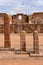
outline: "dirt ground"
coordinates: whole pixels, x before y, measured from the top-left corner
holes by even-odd
[[[24,59],[23,58],[21,59],[22,58],[16,59],[18,58],[14,59],[1,59],[0,61],[0,65],[43,65],[43,58],[34,58],[36,57],[32,58],[28,57],[30,58]]]

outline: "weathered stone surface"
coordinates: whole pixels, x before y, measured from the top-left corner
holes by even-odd
[[[9,48],[10,46],[10,18],[8,14],[4,13],[0,13],[0,17],[3,17],[4,27],[4,47],[5,47]]]
[[[34,31],[33,34],[33,50],[35,54],[38,54],[39,52],[39,44],[38,35],[38,31]]]
[[[20,36],[20,48],[22,51],[26,51],[26,46],[25,35],[25,31],[21,31]]]

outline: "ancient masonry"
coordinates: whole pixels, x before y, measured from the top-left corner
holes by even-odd
[[[9,23],[10,19],[8,15],[3,13],[4,14],[0,14],[0,17],[4,17],[4,47],[9,48],[10,46],[10,27]]]
[[[6,48],[10,48],[11,47],[10,40],[10,33],[14,33],[18,34],[19,32],[20,36],[20,50],[22,51],[26,51],[26,44],[25,39],[25,35],[26,33],[30,34],[28,33],[33,33],[33,50],[35,54],[39,54],[39,46],[38,33],[43,33],[43,13],[41,12],[39,13],[35,13],[31,15],[28,15],[28,16],[24,14],[19,14],[11,16],[13,15],[9,15],[5,13],[0,13],[0,33],[4,33],[4,47]],[[3,23],[4,21],[4,25]],[[3,29],[4,27],[4,31]]]
[[[35,54],[38,54],[39,52],[39,44],[38,35],[38,31],[35,30],[33,33],[33,50]]]
[[[22,51],[26,51],[26,47],[25,36],[25,31],[21,31],[20,36],[20,48]]]

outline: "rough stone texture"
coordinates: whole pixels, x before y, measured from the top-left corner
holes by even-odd
[[[12,16],[12,24],[15,24],[14,26],[15,26],[15,30],[14,31],[16,31],[17,33],[20,33],[21,30],[23,30],[24,27],[24,23],[27,23],[28,22],[28,18],[27,15],[24,14],[17,14],[17,15],[14,15]],[[21,17],[21,19],[19,19],[19,16]],[[14,27],[13,28],[14,28]]]
[[[33,50],[35,54],[38,54],[39,52],[39,42],[38,37],[38,33],[39,32],[35,31],[33,33]]]
[[[26,51],[26,46],[25,35],[25,31],[21,31],[20,36],[20,48],[22,51]]]
[[[10,24],[9,26],[10,19],[9,15],[5,14],[6,13],[2,13],[1,12],[0,17],[5,17],[3,18],[4,26],[4,47],[9,48],[10,46]]]
[[[4,36],[5,41],[4,46],[5,44],[5,47],[9,48],[10,46],[10,27],[9,23],[10,19],[7,17],[5,21],[4,19],[4,32],[5,38]],[[7,16],[7,15],[6,14],[6,16]]]
[[[14,22],[18,23],[22,23],[27,22],[27,15],[23,14],[16,14],[18,15],[13,15],[12,18],[12,23],[16,23]],[[20,21],[19,16],[21,16],[21,20]]]

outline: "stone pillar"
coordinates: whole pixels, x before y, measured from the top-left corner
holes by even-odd
[[[37,29],[39,33],[40,31],[40,24],[37,24]]]
[[[38,35],[38,31],[34,31],[33,34],[33,49],[35,54],[39,54],[39,44]]]
[[[25,35],[25,31],[21,31],[20,34],[20,47],[21,51],[26,51],[26,46]]]
[[[4,47],[6,48],[10,48],[10,23],[9,25],[10,21],[8,16],[7,18],[7,14],[6,17],[4,19]]]

